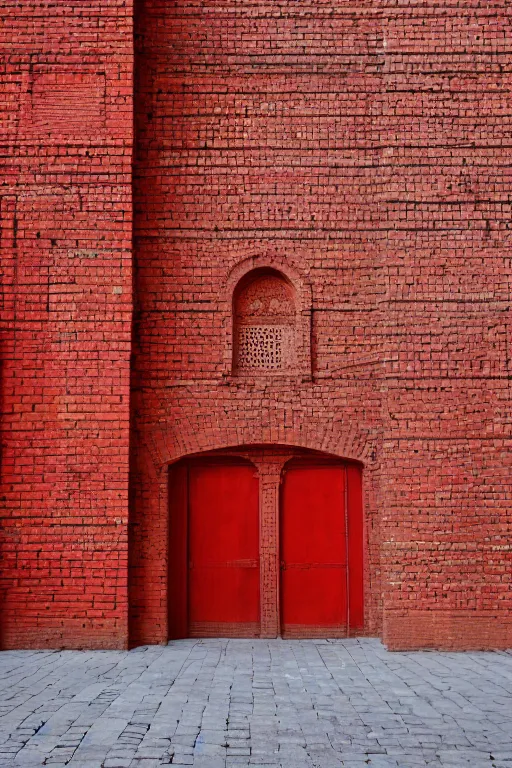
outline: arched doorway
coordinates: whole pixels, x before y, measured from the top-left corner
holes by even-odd
[[[363,531],[361,470],[360,465],[311,451],[281,447],[262,446],[213,453],[182,460],[169,469],[169,638],[192,637],[338,637],[361,633],[364,625],[363,587]]]

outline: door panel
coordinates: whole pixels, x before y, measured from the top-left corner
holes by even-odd
[[[283,636],[334,636],[346,634],[348,605],[347,598],[347,538],[345,504],[345,469],[341,466],[296,464],[285,468],[281,498],[281,629]]]
[[[188,627],[190,637],[221,636],[253,637],[259,635],[260,624],[259,591],[259,531],[258,480],[254,466],[247,464],[217,463],[191,465],[189,471],[189,502]]]

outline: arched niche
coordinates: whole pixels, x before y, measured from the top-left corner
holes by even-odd
[[[232,370],[234,375],[253,375],[292,374],[297,372],[298,354],[300,342],[298,328],[299,322],[296,291],[293,285],[282,273],[272,269],[255,269],[243,277],[236,286],[233,296],[232,318],[233,324],[233,353]]]
[[[297,268],[282,258],[271,255],[253,255],[237,263],[226,275],[221,306],[224,314],[223,325],[224,348],[222,370],[228,382],[232,379],[239,383],[246,379],[268,383],[269,379],[289,376],[310,382],[312,373],[311,346],[312,291],[309,281]],[[263,325],[281,331],[274,335],[287,337],[284,361],[281,348],[281,362],[264,360],[258,363],[258,367],[250,366],[246,351],[243,358],[240,365],[240,340],[249,334],[248,329],[240,332],[240,328],[259,327],[252,335],[253,341],[261,337]],[[262,302],[251,310],[250,304],[258,301]]]

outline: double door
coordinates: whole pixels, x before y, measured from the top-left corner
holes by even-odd
[[[180,463],[170,470],[169,637],[259,637],[262,632],[262,612],[268,624],[268,612],[275,611],[280,634],[285,637],[337,637],[359,629],[363,626],[363,544],[360,470],[356,466],[299,459],[285,465],[279,482],[279,508],[274,516],[261,514],[260,478],[256,467],[248,461],[224,458]],[[275,530],[261,534],[260,520],[275,520]],[[261,567],[263,563],[275,563],[275,567]]]

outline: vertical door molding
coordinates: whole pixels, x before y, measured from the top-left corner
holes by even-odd
[[[279,520],[280,486],[282,467],[292,456],[262,454],[252,459],[257,466],[260,479],[260,578],[261,638],[276,638],[279,634],[280,625],[279,612]]]

